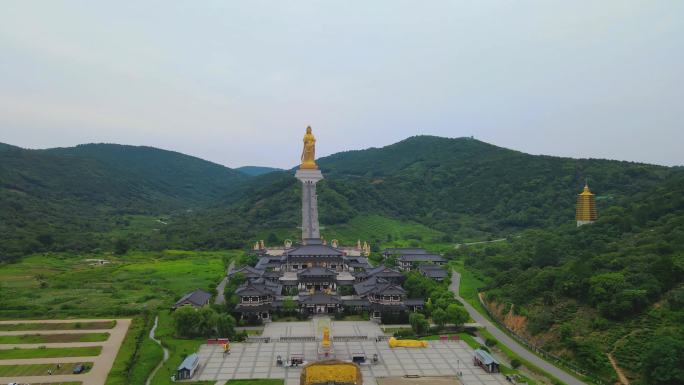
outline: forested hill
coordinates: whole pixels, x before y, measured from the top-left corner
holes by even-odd
[[[604,211],[595,224],[578,228],[570,225],[525,231],[509,241],[474,249],[460,249],[470,271],[479,271],[487,280],[484,290],[487,298],[511,327],[548,350],[569,359],[609,381],[616,381],[606,354],[612,354],[633,384],[681,384],[684,378],[684,171],[678,171],[658,187],[640,193]]]
[[[234,169],[248,175],[255,176],[261,175],[273,172],[282,171],[282,169],[270,167],[256,166],[244,166]]]
[[[108,144],[88,144],[70,148],[60,148],[44,150],[29,150],[7,145],[0,146],[0,259],[46,249],[64,249],[87,250],[103,246],[103,240],[97,238],[120,224],[122,217],[129,214],[157,215],[200,207],[227,195],[239,184],[250,178],[242,173],[193,157],[174,152],[147,147],[139,147]],[[105,245],[111,244],[111,240],[105,239]]]
[[[113,241],[123,237],[133,248],[222,248],[243,246],[250,238],[267,230],[295,230],[299,224],[300,203],[299,186],[290,170],[253,176],[181,154],[151,148],[100,144],[38,151],[12,148],[0,152],[0,187],[3,227],[0,250],[16,256],[26,252],[59,249],[112,249]],[[586,178],[598,196],[599,210],[619,204],[623,198],[651,189],[666,180],[673,170],[666,167],[616,161],[535,156],[495,146],[469,138],[452,139],[428,136],[416,136],[386,147],[340,153],[317,160],[326,178],[319,185],[320,218],[323,226],[339,225],[363,215],[375,215],[388,218],[418,222],[447,234],[443,240],[480,239],[533,227],[555,226],[573,220],[576,193],[580,192]],[[130,215],[163,215],[164,225],[143,231],[130,224]]]
[[[597,192],[600,209],[617,204],[624,198],[658,185],[672,172],[671,168],[636,163],[593,159],[576,159],[531,155],[502,148],[468,138],[451,139],[419,135],[383,148],[344,152],[317,160],[326,178],[319,184],[320,217],[323,226],[341,224],[359,215],[375,214],[396,219],[416,221],[448,234],[446,239],[479,239],[532,227],[554,226],[573,221],[575,199],[588,177],[592,189]],[[192,244],[202,247],[212,247],[253,235],[261,229],[297,228],[299,219],[299,184],[290,172],[269,174],[251,180],[242,199],[229,205],[223,202],[200,214],[168,227],[166,235],[179,245]],[[182,233],[180,226],[191,231]]]

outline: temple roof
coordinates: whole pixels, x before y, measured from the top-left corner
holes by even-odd
[[[384,266],[380,266],[366,271],[367,276],[393,277],[403,277],[402,273],[394,269]]]
[[[358,296],[365,296],[369,294],[384,295],[404,295],[406,292],[401,286],[390,282],[377,276],[371,276],[371,277],[353,286]]]
[[[185,302],[188,302],[196,306],[204,306],[211,297],[211,294],[205,291],[200,289],[196,289],[196,290],[185,295],[181,299],[176,302],[175,306],[181,305]]]
[[[297,273],[298,278],[299,277],[306,276],[335,276],[338,274],[337,273],[329,269],[318,266],[313,266],[305,269]]]
[[[264,274],[264,270],[259,269],[249,266],[243,266],[241,267],[233,270],[228,273],[227,276],[230,277],[238,273],[244,274],[243,275],[247,278],[257,278],[263,275]]]
[[[240,296],[247,296],[278,295],[282,292],[282,285],[265,280],[262,278],[253,281],[249,281],[237,288],[235,293]]]
[[[342,256],[345,254],[339,250],[327,245],[317,244],[310,244],[308,245],[303,245],[295,248],[291,250],[286,251],[283,255],[290,256]]]
[[[339,297],[335,295],[326,294],[320,293],[310,295],[304,296],[299,296],[299,303],[304,304],[313,304],[317,305],[330,304],[338,304],[342,302]]]
[[[427,264],[418,266],[419,271],[424,275],[430,278],[437,279],[442,279],[448,277],[448,273],[442,266]]]

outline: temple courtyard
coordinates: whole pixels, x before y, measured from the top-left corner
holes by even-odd
[[[224,354],[220,345],[202,345],[199,350],[200,368],[196,379],[220,382],[232,379],[283,378],[286,385],[298,385],[302,366],[286,367],[287,361],[294,356],[303,356],[305,363],[317,361],[319,357],[320,330],[325,326],[330,327],[335,359],[351,361],[353,356],[363,352],[367,358],[367,363],[361,365],[364,385],[401,384],[416,383],[417,379],[403,378],[407,376],[435,377],[434,384],[495,385],[510,384],[502,374],[489,374],[472,363],[473,351],[464,341],[430,341],[428,348],[390,348],[384,334],[377,324],[366,321],[332,321],[328,318],[316,318],[307,322],[275,322],[267,324],[262,335],[264,340],[258,342],[232,343],[230,354]],[[279,355],[285,365],[276,365]],[[374,355],[378,357],[378,363],[371,363]]]

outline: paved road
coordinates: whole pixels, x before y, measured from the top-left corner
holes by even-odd
[[[216,289],[217,291],[216,299],[215,300],[215,304],[224,304],[225,302],[224,292],[226,284],[228,283],[228,278],[226,275],[221,282],[219,284]],[[227,269],[226,274],[231,271],[234,267],[235,263],[233,259]]]
[[[568,385],[587,385],[563,370],[551,364],[532,353],[497,327],[460,296],[459,292],[460,280],[460,274],[453,270],[452,281],[450,289],[455,295],[458,300],[463,303],[470,316],[478,323],[482,325],[503,344],[522,357],[535,365],[549,373]]]
[[[4,360],[0,360],[0,364],[5,365],[9,365],[66,363],[81,362],[94,362],[93,368],[87,374],[73,375],[57,375],[14,377],[0,377],[0,384],[10,383],[8,382],[31,383],[74,382],[82,381],[83,385],[104,385],[107,377],[110,371],[121,344],[131,323],[131,319],[118,319],[115,327],[106,331],[110,333],[109,340],[97,343],[98,346],[102,346],[102,352],[99,356],[89,357],[74,357]],[[4,323],[19,323],[32,322],[51,323],[74,322],[86,322],[90,320],[32,320],[30,321],[9,321]],[[50,347],[65,344],[56,344],[44,343],[43,345]],[[89,330],[81,330],[82,334],[92,332]],[[35,331],[28,331],[24,334],[35,334]],[[28,347],[35,344],[26,344],[21,347]],[[79,346],[86,346],[90,343],[84,343]]]

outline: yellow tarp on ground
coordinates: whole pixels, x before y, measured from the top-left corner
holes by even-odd
[[[399,340],[393,337],[391,337],[388,341],[389,347],[393,348],[396,347],[428,347],[428,343],[427,341],[415,340]]]
[[[350,362],[335,360],[327,360],[308,364],[303,367],[300,377],[300,385],[329,384],[329,383],[362,385],[362,378],[361,371],[358,365]]]

